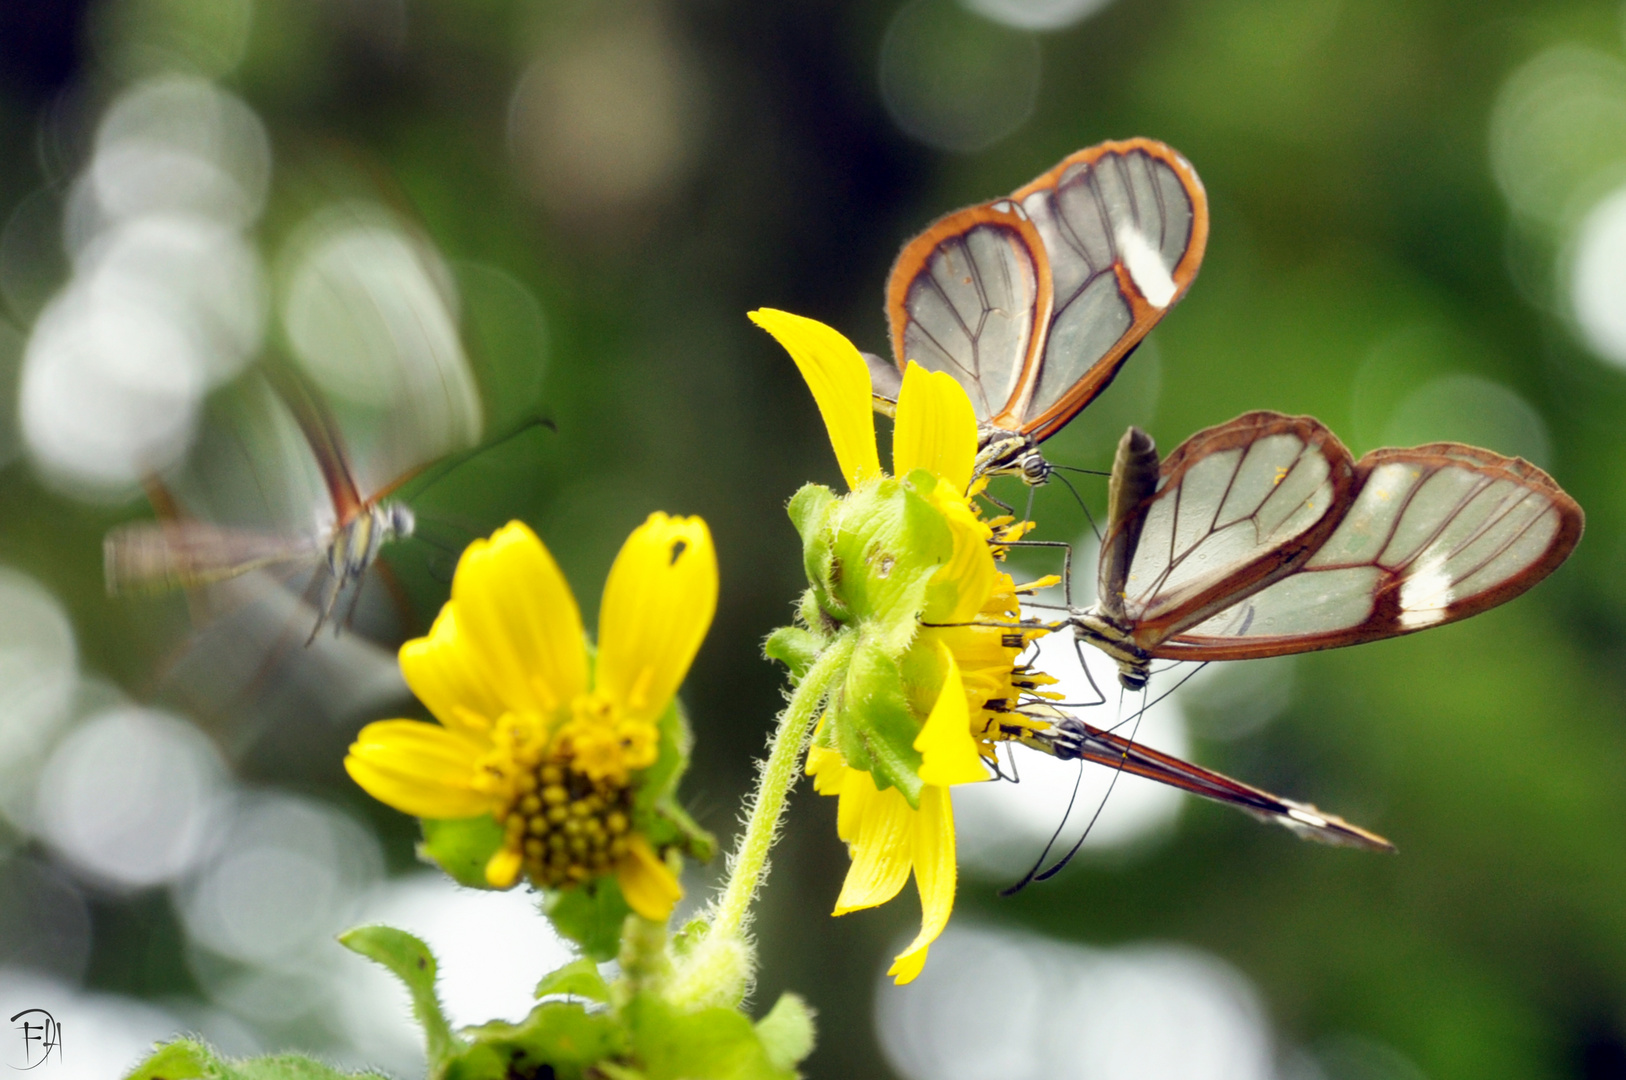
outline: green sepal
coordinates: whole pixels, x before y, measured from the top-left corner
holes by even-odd
[[[928,584],[940,566],[949,561],[953,553],[953,534],[938,508],[920,493],[922,484],[937,482],[931,474],[919,469],[904,481],[889,477],[847,495],[839,508],[834,545],[833,592],[838,603],[851,613],[851,621],[863,627],[866,634],[895,655],[906,649],[916,634]]]
[[[607,1003],[610,998],[610,989],[598,970],[597,964],[585,956],[549,973],[541,978],[532,996],[540,998],[550,995],[575,995],[599,1003]]]
[[[631,911],[614,876],[605,876],[572,888],[544,891],[543,910],[559,934],[578,945],[587,957],[599,962],[615,959],[619,954],[622,923]]]
[[[650,994],[635,996],[622,1014],[631,1036],[635,1067],[645,1080],[679,1080],[702,1077],[712,1080],[794,1080],[794,1070],[776,1065],[750,1019],[732,1008],[714,1007],[683,1013]]]
[[[409,992],[414,1016],[425,1032],[427,1055],[432,1073],[450,1055],[462,1046],[446,1019],[435,989],[437,962],[429,947],[418,938],[404,931],[384,925],[367,925],[348,930],[338,936],[338,941],[347,948],[387,968],[401,980]]]
[[[844,623],[849,617],[848,611],[834,593],[835,569],[832,545],[834,534],[833,517],[842,502],[828,487],[810,482],[797,491],[787,506],[787,512],[803,543],[804,570],[819,607],[833,619]]]
[[[221,1057],[208,1045],[198,1040],[182,1038],[163,1045],[125,1076],[125,1080],[386,1080],[384,1074],[371,1070],[358,1073],[344,1072],[324,1063],[299,1054],[285,1053],[247,1059],[230,1059]]]
[[[849,767],[868,771],[878,789],[897,786],[912,807],[917,808],[922,782],[918,774],[923,758],[913,745],[922,723],[910,706],[904,686],[899,660],[862,631],[847,670],[846,678],[831,711],[836,743]]]
[[[485,877],[485,866],[505,841],[503,829],[493,816],[488,814],[473,818],[436,820],[423,818],[420,822],[423,838],[416,850],[419,858],[438,866],[462,886],[489,890],[493,888]]]
[[[791,1070],[812,1052],[816,1040],[813,1009],[797,994],[785,991],[767,1014],[755,1024],[756,1032],[772,1064],[778,1069]]]
[[[785,626],[774,630],[765,641],[763,650],[765,658],[783,663],[789,670],[789,678],[792,685],[798,684],[819,656],[825,643],[819,636],[808,630],[795,626]]]
[[[519,1025],[495,1022],[464,1030],[470,1044],[446,1063],[442,1072],[430,1074],[437,1080],[510,1080],[517,1077],[553,1076],[556,1080],[580,1080],[605,1059],[619,1057],[626,1051],[627,1035],[621,1024],[608,1012],[591,1012],[577,1002],[545,1002],[537,1006]]]
[[[710,859],[715,852],[715,838],[700,827],[676,801],[677,786],[688,765],[693,743],[692,731],[681,703],[675,697],[658,721],[659,747],[656,762],[637,776],[634,789],[633,825],[659,852],[674,846],[691,858],[704,862]]]

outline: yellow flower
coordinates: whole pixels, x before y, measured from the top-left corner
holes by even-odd
[[[627,539],[610,572],[602,598],[596,663],[591,661],[577,603],[549,552],[527,526],[515,521],[465,549],[454,575],[452,594],[428,634],[401,647],[400,662],[407,684],[440,723],[392,719],[368,724],[359,734],[344,762],[348,773],[367,793],[401,811],[430,820],[492,816],[503,826],[503,842],[484,868],[487,881],[499,889],[513,885],[523,871],[538,887],[567,888],[613,872],[630,907],[646,918],[663,922],[682,890],[641,827],[635,800],[640,772],[658,761],[661,722],[698,649],[715,611],[718,583],[714,548],[704,521],[655,513]]]
[[[989,778],[984,762],[1011,727],[1030,723],[1009,709],[1026,690],[1048,680],[1016,666],[1016,658],[1039,630],[1021,626],[1016,587],[994,562],[998,544],[1016,539],[1027,528],[1004,519],[984,521],[974,500],[983,482],[973,478],[979,427],[965,390],[947,373],[929,372],[911,361],[905,373],[894,417],[893,467],[898,478],[923,469],[937,480],[927,496],[953,537],[952,556],[938,565],[926,588],[924,605],[908,613],[907,645],[899,661],[905,696],[919,726],[911,747],[920,754],[918,806],[894,783],[877,784],[871,771],[852,767],[838,747],[816,739],[806,764],[819,793],[839,796],[838,831],[853,859],[834,914],[878,905],[897,895],[913,871],[924,911],[920,933],[888,970],[900,984],[912,980],[923,967],[929,946],[947,924],[957,880],[950,786]],[[790,352],[813,393],[848,485],[856,494],[883,480],[875,437],[869,373],[861,354],[843,335],[822,323],[766,308],[750,315]]]

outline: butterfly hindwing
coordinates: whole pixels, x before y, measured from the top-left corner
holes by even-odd
[[[1028,378],[1039,351],[1050,308],[1051,293],[1048,266],[1038,234],[1024,212],[1008,199],[951,213],[908,244],[899,255],[889,279],[888,309],[893,348],[900,372],[910,359],[930,370],[948,372],[966,389],[980,422],[999,414]]]
[[[1462,619],[1514,598],[1553,571],[1577,544],[1585,520],[1579,507],[1548,475],[1526,461],[1459,444],[1443,443],[1409,449],[1387,448],[1368,453],[1356,466],[1356,482],[1335,530],[1304,565],[1268,587],[1238,601],[1153,650],[1159,656],[1196,659],[1239,659],[1329,648],[1398,635]]]

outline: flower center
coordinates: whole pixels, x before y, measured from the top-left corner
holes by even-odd
[[[632,792],[624,783],[595,779],[573,767],[567,755],[553,758],[515,777],[512,797],[496,816],[506,830],[506,846],[521,852],[527,875],[539,886],[559,889],[610,873],[626,853],[631,820]]]

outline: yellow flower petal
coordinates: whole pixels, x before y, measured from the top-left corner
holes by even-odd
[[[874,430],[871,383],[868,367],[856,347],[837,331],[817,321],[766,307],[750,313],[751,320],[774,336],[793,358],[808,385],[821,413],[843,474],[852,488],[881,475]]]
[[[955,379],[945,372],[930,372],[911,360],[906,368],[897,405],[893,439],[894,474],[901,477],[918,468],[924,468],[947,482],[957,494],[964,495],[971,481],[978,440],[978,425],[973,406],[965,391]]]
[[[484,873],[487,882],[495,888],[506,889],[514,885],[518,879],[523,863],[523,853],[518,849],[505,846],[492,855],[485,868]]]
[[[641,916],[655,922],[665,922],[675,904],[683,896],[683,891],[675,877],[641,834],[634,833],[629,836],[628,853],[617,868],[617,878],[625,898],[632,909]]]
[[[839,795],[844,781],[845,762],[838,751],[817,746],[810,746],[807,751],[806,766],[806,773],[813,778],[815,792],[822,795]]]
[[[408,641],[400,648],[399,661],[405,681],[416,697],[447,727],[473,732],[488,731],[505,709],[492,691],[484,669],[464,636],[458,634],[455,616],[455,604],[447,602],[426,636]]]
[[[924,757],[918,774],[925,784],[946,787],[953,784],[980,782],[989,777],[970,729],[970,715],[964,683],[952,652],[944,644],[938,643],[939,655],[947,660],[947,672],[936,702],[912,745]]]
[[[376,799],[413,816],[437,819],[467,818],[494,811],[494,798],[474,787],[477,761],[487,747],[478,740],[436,725],[406,720],[372,722],[361,730],[343,762],[353,780]]]
[[[922,906],[922,926],[918,935],[902,953],[898,954],[888,972],[899,985],[912,981],[924,966],[929,946],[945,928],[951,912],[956,885],[955,840],[949,789],[929,784],[922,790],[915,834],[914,869]]]
[[[708,528],[699,517],[675,518],[656,512],[627,538],[609,574],[600,610],[599,650],[596,673],[596,688],[620,706],[626,719],[656,721],[679,687],[709,627],[716,608],[718,585],[716,556]]]
[[[866,785],[863,811],[850,845],[851,864],[833,913],[838,916],[848,912],[881,904],[896,896],[908,879],[913,851],[913,835],[918,814],[895,787],[877,792],[868,773],[849,770],[852,774],[849,782],[855,789]],[[844,786],[843,801],[847,801],[847,791]]]
[[[492,691],[509,709],[553,714],[587,689],[587,658],[579,609],[559,569],[539,539],[522,523],[510,522],[486,541],[477,539],[465,550],[455,573],[452,588],[459,636],[466,636],[469,648],[489,674]]]
[[[933,589],[922,617],[925,622],[954,623],[971,621],[981,612],[991,593],[996,590],[1001,576],[989,546],[991,530],[977,515],[965,498],[950,487],[948,481],[941,481],[932,494],[932,502],[942,513],[950,529],[954,547],[950,560],[939,569],[933,579]],[[952,589],[944,590],[937,588],[940,583],[952,585]]]

